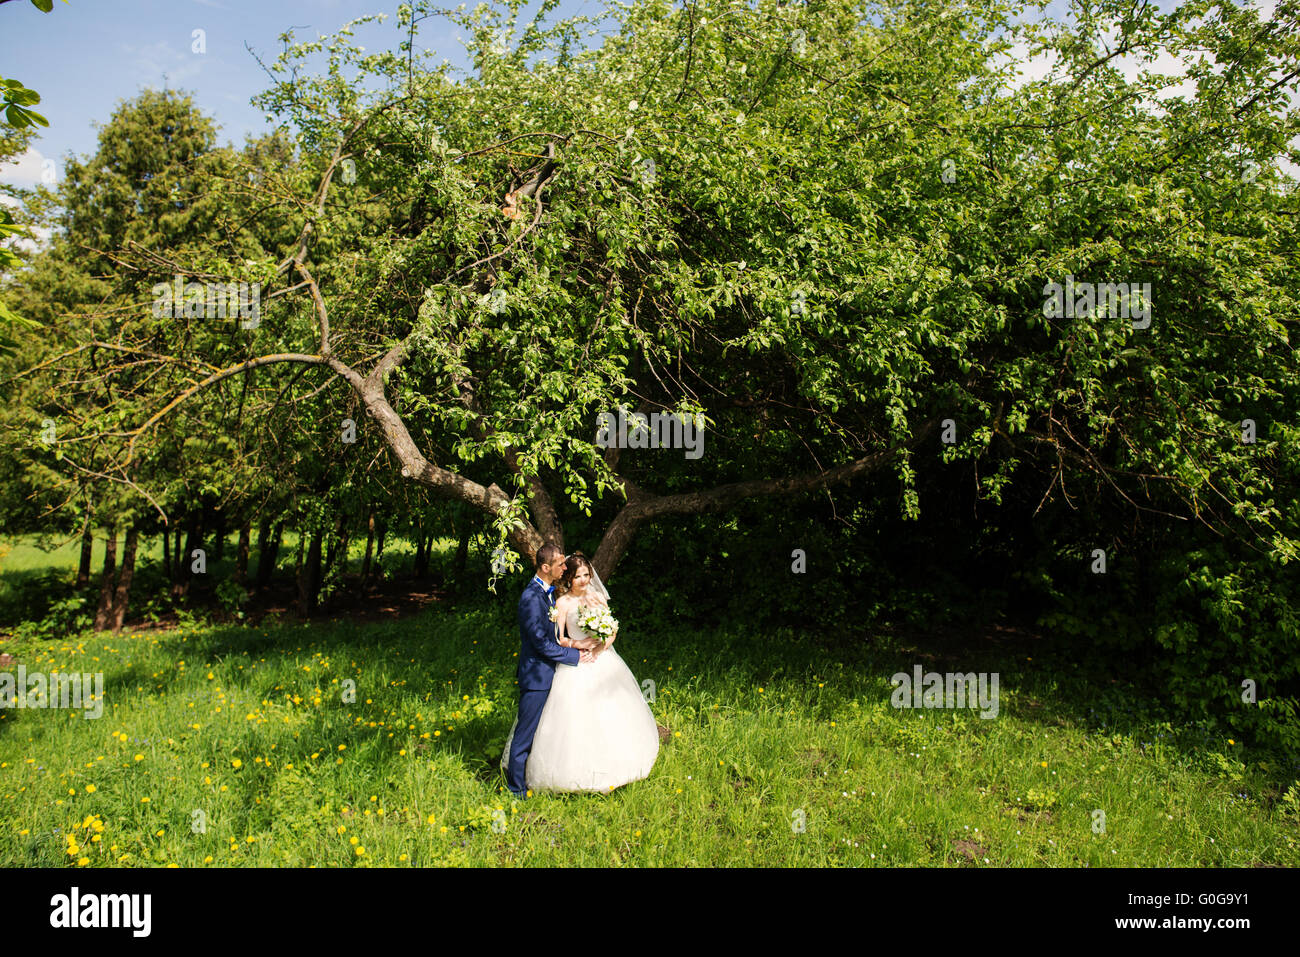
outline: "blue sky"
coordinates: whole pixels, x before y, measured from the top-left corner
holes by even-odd
[[[357,29],[356,40],[370,51],[396,46],[402,35],[396,24],[396,0],[57,0],[51,14],[42,14],[26,0],[0,4],[0,76],[17,78],[43,96],[38,108],[51,123],[19,164],[0,164],[0,181],[27,187],[39,181],[45,160],[53,159],[56,176],[68,151],[86,155],[96,149],[96,123],[104,123],[120,101],[135,96],[144,88],[182,88],[192,93],[199,108],[218,121],[220,142],[242,143],[246,135],[271,128],[249,99],[270,84],[248,47],[270,63],[281,48],[277,37],[292,26],[300,40],[331,33],[353,18],[374,13],[389,13],[388,22]],[[464,68],[467,62],[454,25],[442,17],[420,25],[422,47]],[[551,19],[578,14],[596,16],[604,6],[601,0],[563,0]],[[1026,63],[1024,80],[1046,74],[1050,63]],[[193,30],[204,30],[206,52],[193,52]],[[1275,0],[1250,0],[1266,18],[1271,15]],[[1177,60],[1152,64],[1163,72],[1179,72]],[[1048,9],[1059,17],[1067,7],[1066,0],[1054,0]],[[520,19],[525,22],[540,0],[533,0]],[[1159,0],[1159,8],[1170,9],[1176,0]],[[1135,75],[1137,63],[1124,66]]]
[[[44,158],[54,158],[60,167],[65,153],[88,154],[97,147],[96,123],[104,123],[121,100],[129,99],[145,88],[180,88],[192,93],[199,108],[219,122],[219,141],[242,143],[246,134],[266,131],[271,127],[248,99],[271,84],[245,44],[270,64],[282,47],[277,38],[291,26],[301,40],[332,33],[349,20],[370,14],[387,13],[387,23],[359,28],[354,39],[370,51],[397,46],[403,36],[396,23],[397,0],[62,0],[55,0],[53,13],[43,14],[25,0],[0,5],[0,76],[16,78],[42,95],[37,109],[51,122],[19,169],[8,163],[0,171],[0,180],[24,186],[37,182]],[[420,46],[465,68],[467,61],[454,24],[442,18],[421,23]],[[594,16],[602,9],[598,0],[564,0],[551,19],[581,13]],[[204,30],[206,53],[193,53],[193,30]],[[525,23],[538,3],[531,3],[520,19]]]

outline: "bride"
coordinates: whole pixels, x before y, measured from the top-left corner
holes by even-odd
[[[594,663],[557,666],[528,757],[525,777],[531,790],[608,792],[616,787],[647,777],[657,757],[659,742],[657,724],[633,674],[613,647],[617,633],[602,646],[594,645]],[[556,618],[559,644],[570,648],[591,638],[579,622],[580,608],[608,606],[608,594],[590,564],[581,551],[569,556],[557,588]],[[502,755],[502,768],[507,767],[514,727]]]

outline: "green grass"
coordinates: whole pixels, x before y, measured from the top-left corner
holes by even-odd
[[[973,710],[894,710],[888,677],[919,662],[918,652],[867,634],[826,639],[734,627],[725,633],[627,618],[619,649],[639,679],[656,683],[652,712],[669,733],[650,776],[605,795],[540,795],[516,805],[497,766],[516,706],[511,585],[496,606],[457,611],[439,606],[408,620],[361,625],[346,621],[235,627],[189,622],[173,630],[78,636],[52,642],[21,636],[0,645],[31,671],[103,671],[107,698],[99,720],[66,710],[0,710],[0,865],[61,866],[683,865],[688,866],[1232,866],[1300,864],[1299,769],[1199,725],[1177,724],[1136,688],[1088,680],[1043,651],[968,653],[921,661],[927,670],[996,671],[1000,676],[1000,714],[986,721]],[[52,556],[20,541],[3,559],[5,574],[75,569],[76,543]],[[1105,812],[1105,833],[1094,833],[1094,809]],[[355,700],[344,701],[347,681],[355,682]]]
[[[514,633],[495,613],[435,610],[405,621],[357,627],[345,622],[245,629],[193,626],[151,636],[92,637],[5,647],[31,668],[105,672],[105,714],[95,721],[69,711],[14,709],[0,717],[0,864],[81,866],[430,865],[712,865],[1231,866],[1298,863],[1296,818],[1277,796],[1280,767],[1252,762],[1240,747],[1139,716],[1121,733],[1080,716],[1089,706],[1119,721],[1126,698],[1078,698],[1086,689],[1055,684],[1045,671],[1003,664],[1000,716],[986,721],[973,712],[893,710],[887,677],[913,659],[868,647],[852,665],[831,661],[812,640],[787,635],[705,634],[670,630],[642,638],[631,621],[620,646],[638,678],[656,681],[655,717],[671,731],[650,777],[605,795],[541,795],[515,806],[496,766],[514,715]],[[1105,834],[1092,832],[1093,808],[1106,812]],[[357,682],[355,704],[341,700],[347,679]],[[70,832],[81,850],[67,854]]]

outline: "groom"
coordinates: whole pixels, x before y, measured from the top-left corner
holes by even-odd
[[[519,688],[518,720],[511,747],[507,769],[507,787],[518,798],[526,798],[525,768],[544,705],[549,694],[556,664],[576,665],[595,661],[591,651],[560,647],[555,638],[555,626],[550,617],[550,610],[554,606],[553,585],[563,574],[565,559],[561,549],[547,542],[535,555],[536,575],[525,588],[518,603],[518,617],[521,639],[517,676]]]

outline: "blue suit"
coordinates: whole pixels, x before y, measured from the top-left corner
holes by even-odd
[[[518,720],[514,733],[507,768],[507,787],[519,797],[526,793],[525,770],[533,739],[554,678],[556,664],[578,665],[581,656],[576,648],[563,648],[555,639],[555,625],[550,619],[553,589],[544,589],[540,580],[534,577],[525,588],[518,603],[518,617],[521,639],[517,675],[519,690]]]

